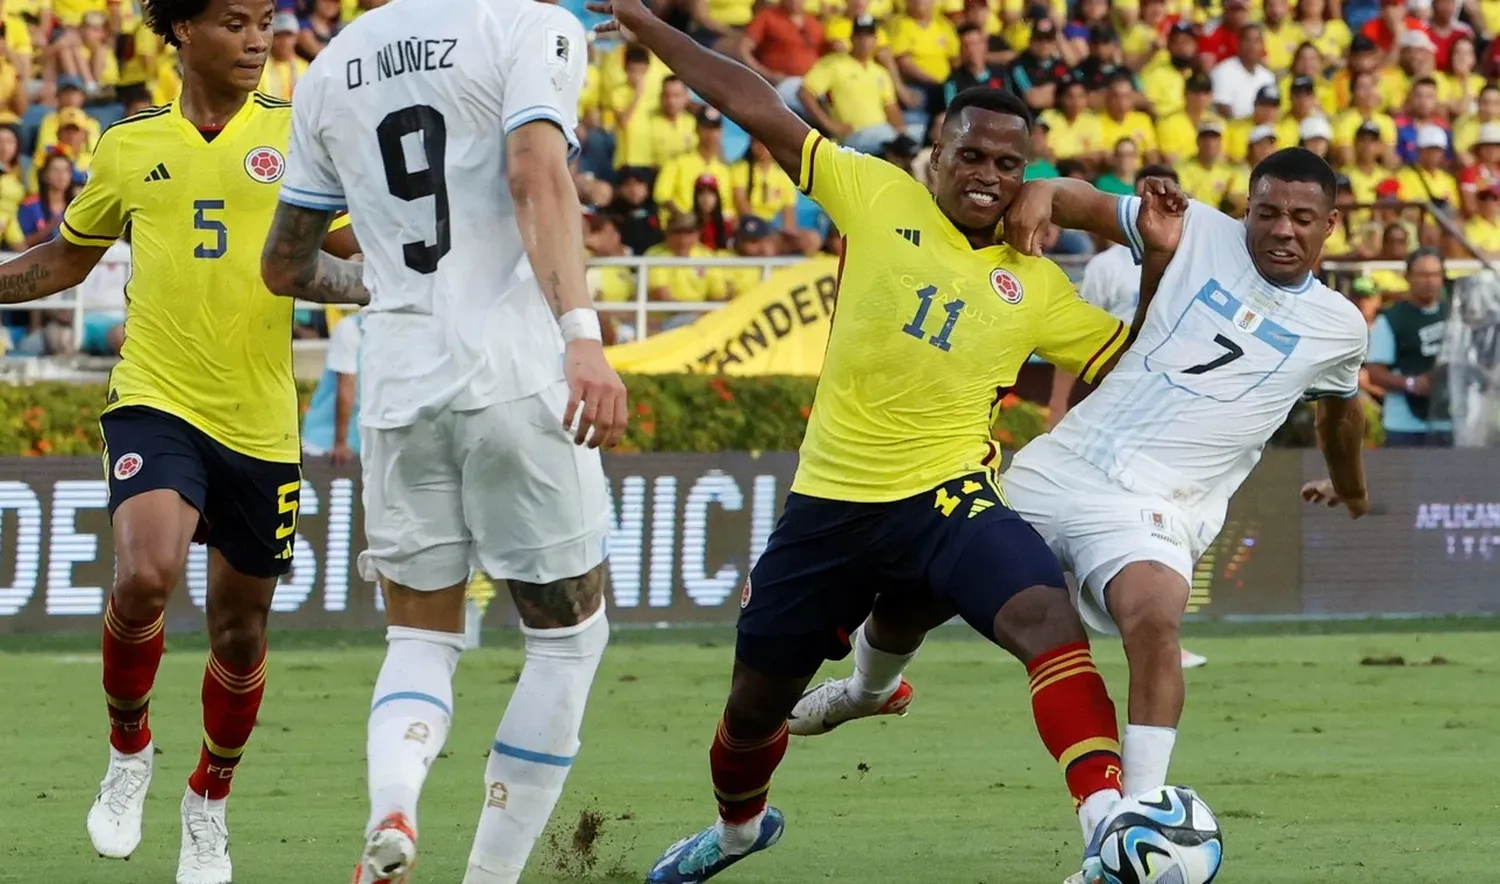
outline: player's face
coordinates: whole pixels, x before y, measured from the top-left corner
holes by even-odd
[[[184,67],[190,73],[249,92],[258,86],[273,36],[271,24],[275,8],[274,0],[211,0],[203,13],[195,19],[176,25],[177,36],[181,42]]]
[[[969,232],[993,230],[1021,186],[1025,167],[1029,158],[1030,136],[1026,126],[1019,117],[969,106],[946,120],[939,137],[943,140],[934,145],[932,169],[936,198],[940,209],[961,231]]]
[[[1318,185],[1312,182],[1286,181],[1265,177],[1257,181],[1250,196],[1246,221],[1248,246],[1257,269],[1265,278],[1275,283],[1287,285],[1296,284],[1303,279],[1319,256],[1337,218],[1337,214]]]

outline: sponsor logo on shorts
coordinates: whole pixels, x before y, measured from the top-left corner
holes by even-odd
[[[261,183],[273,183],[280,180],[285,170],[285,161],[283,155],[275,147],[261,146],[250,151],[245,158],[244,165],[247,174],[254,180]]]
[[[139,472],[143,466],[144,461],[141,455],[132,452],[121,455],[115,462],[112,470],[114,478],[118,481],[128,480]]]
[[[1167,521],[1165,516],[1162,512],[1150,510],[1143,510],[1142,513],[1143,520],[1155,530],[1165,530],[1167,527]]]
[[[1023,297],[1023,286],[1017,277],[1009,271],[1002,268],[997,268],[990,274],[990,280],[992,287],[1002,300],[1011,304],[1019,304]]]
[[[747,575],[742,591],[740,601],[740,606],[742,610],[746,608],[750,602],[752,595],[752,585],[750,577]]]

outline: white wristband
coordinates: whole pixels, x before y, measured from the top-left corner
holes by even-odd
[[[558,321],[565,343],[580,339],[596,341],[602,341],[602,329],[597,311],[590,308],[576,308],[562,315]]]

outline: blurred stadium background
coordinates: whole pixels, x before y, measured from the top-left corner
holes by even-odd
[[[1500,285],[1483,269],[1500,248],[1500,0],[937,0],[659,0],[657,11],[705,43],[747,60],[828,135],[925,176],[929,136],[951,96],[973,83],[1011,87],[1039,113],[1030,177],[1073,176],[1128,193],[1143,163],[1168,162],[1197,199],[1241,212],[1250,164],[1273,148],[1300,143],[1328,157],[1341,174],[1343,215],[1320,272],[1363,309],[1382,348],[1366,385],[1374,514],[1362,522],[1298,504],[1296,487],[1322,473],[1305,410],[1296,410],[1235,502],[1229,524],[1196,573],[1189,644],[1212,662],[1194,674],[1175,779],[1200,788],[1226,826],[1226,882],[1457,882],[1490,873],[1500,818],[1482,763],[1499,725],[1500,459],[1496,455]],[[636,881],[657,851],[710,812],[704,755],[728,669],[739,588],[774,524],[812,398],[836,288],[839,234],[732,122],[703,107],[649,54],[604,40],[592,44],[576,174],[591,255],[589,277],[635,409],[625,450],[605,458],[612,488],[611,617],[620,627],[596,687],[581,760],[530,881]],[[160,882],[171,864],[171,788],[157,789],[136,861],[109,865],[89,854],[81,826],[104,748],[96,637],[113,562],[95,420],[122,337],[130,246],[121,243],[80,289],[0,316],[0,671],[12,714],[0,721],[6,760],[2,881]],[[784,846],[726,876],[726,881],[1003,882],[1059,881],[1078,852],[1070,811],[1030,729],[1018,667],[954,629],[919,658],[914,714],[796,744],[774,792],[793,822]],[[235,859],[246,882],[345,880],[363,804],[363,710],[379,659],[380,603],[351,567],[362,541],[356,435],[346,426],[359,319],[311,307],[299,312],[295,349],[307,407],[308,455],[295,569],[276,596],[270,693],[234,801]],[[0,15],[0,241],[12,252],[48,239],[83,180],[100,130],[126,112],[176,96],[177,64],[128,0],[5,0]],[[481,755],[520,661],[507,594],[475,575],[476,650],[460,669],[458,724],[424,810],[424,882],[457,876],[479,799]],[[167,620],[171,650],[156,694],[161,776],[185,775],[194,744],[205,557],[197,550]],[[374,0],[282,1],[264,91],[290,99],[309,59]],[[1044,430],[1078,393],[1037,362],[1006,401],[994,434],[1011,451]],[[1051,253],[1081,283],[1100,244],[1058,229]],[[1378,367],[1429,378],[1425,397],[1383,387]],[[1118,698],[1125,682],[1119,649],[1101,640],[1099,653]]]

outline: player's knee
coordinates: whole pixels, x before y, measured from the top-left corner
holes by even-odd
[[[1115,621],[1120,631],[1127,654],[1133,654],[1138,651],[1154,652],[1163,650],[1172,651],[1179,645],[1181,609],[1157,599],[1129,606],[1115,616]]]
[[[168,561],[145,557],[119,561],[112,590],[112,595],[116,607],[122,615],[131,619],[151,619],[163,611],[174,588],[180,577],[181,569]]]
[[[1062,646],[1087,641],[1087,635],[1065,588],[1037,585],[1028,588],[1011,597],[994,617],[994,628],[996,641],[1024,662]]]
[[[1105,596],[1110,615],[1121,633],[1127,652],[1142,651],[1170,650],[1177,645],[1182,615],[1187,602],[1189,589],[1185,580],[1166,566],[1154,561],[1133,564],[1110,582]]]
[[[251,666],[258,660],[265,646],[268,610],[258,607],[245,607],[214,611],[210,616],[208,624],[210,645],[214,655],[226,664],[237,666]]]
[[[599,611],[602,604],[604,563],[597,566],[581,575],[541,584],[509,580],[507,582],[523,625],[529,628],[540,630],[560,629],[579,625]]]

